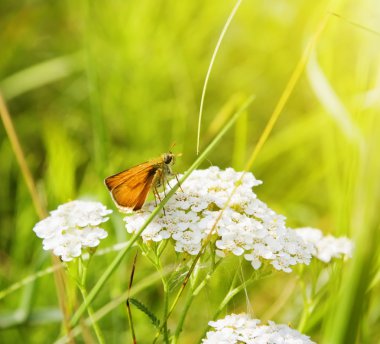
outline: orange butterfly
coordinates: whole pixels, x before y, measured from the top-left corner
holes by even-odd
[[[157,188],[164,184],[168,177],[173,175],[171,167],[175,162],[175,155],[170,152],[164,154],[160,157],[138,165],[111,176],[105,179],[105,183],[110,192],[112,197],[118,208],[124,211],[135,211],[141,209],[145,202],[149,192],[152,188],[155,197],[160,198]]]

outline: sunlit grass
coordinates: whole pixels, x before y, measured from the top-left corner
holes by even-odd
[[[175,141],[174,150],[183,154],[174,167],[177,172],[186,172],[196,159],[198,115],[204,82],[214,49],[235,2],[129,2],[117,1],[80,4],[73,2],[51,4],[36,2],[11,7],[6,0],[0,7],[4,29],[0,33],[0,39],[6,48],[0,57],[0,89],[7,102],[13,123],[44,210],[37,211],[11,145],[12,137],[0,127],[0,153],[2,186],[0,193],[0,225],[1,287],[0,342],[42,342],[47,338],[54,340],[63,334],[55,284],[51,274],[38,276],[51,266],[50,260],[43,257],[40,243],[31,230],[41,214],[65,202],[81,197],[91,198],[113,206],[103,182],[104,177],[168,151]],[[335,3],[285,2],[275,3],[242,1],[224,37],[213,65],[204,99],[200,144],[202,153],[245,100],[254,93],[254,102],[202,162],[203,167],[214,165],[242,170],[246,166],[265,184],[256,191],[269,206],[287,216],[289,226],[315,226],[327,233],[354,238],[356,247],[354,257],[343,264],[333,264],[313,311],[307,318],[302,314],[301,286],[296,276],[278,273],[247,287],[222,310],[227,313],[253,310],[256,317],[290,324],[322,343],[376,342],[380,339],[379,320],[379,255],[378,222],[380,160],[379,101],[379,72],[380,12],[375,1]],[[124,303],[134,252],[125,251],[115,266],[116,252],[93,258],[89,273],[89,293],[112,263],[114,269],[92,304],[100,327],[111,343],[130,340]],[[203,312],[189,312],[179,343],[190,343],[201,334],[220,305],[239,261],[231,259],[212,276],[209,283],[195,299],[193,307]],[[153,271],[147,260],[139,259],[132,291],[159,315],[163,296],[155,275],[150,283],[146,280]],[[107,227],[110,235],[99,249],[130,239],[116,211]],[[154,338],[155,330],[144,313],[132,309],[138,340],[148,330]],[[328,23],[303,61],[302,55],[326,15]],[[302,275],[306,284],[316,277],[315,270],[305,267]],[[264,129],[274,111],[276,118],[266,137]],[[292,75],[298,63],[301,68],[292,86]],[[171,317],[174,324],[180,315],[181,306]],[[242,268],[242,282],[248,273]],[[172,265],[172,254],[165,261]]]

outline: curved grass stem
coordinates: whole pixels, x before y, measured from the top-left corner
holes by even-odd
[[[197,154],[199,154],[200,138],[201,125],[203,110],[205,96],[209,78],[211,73],[212,68],[217,54],[223,39],[231,22],[237,11],[240,6],[242,0],[237,0],[237,1],[230,14],[222,30],[214,50],[206,75],[202,91],[199,113],[198,118],[197,143],[197,149],[196,147]]]

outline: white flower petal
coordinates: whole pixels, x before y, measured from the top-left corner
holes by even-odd
[[[247,314],[231,314],[222,319],[215,321],[210,321],[209,324],[215,330],[207,331],[206,338],[202,339],[202,343],[211,344],[224,343],[233,344],[237,343],[258,344],[276,343],[277,344],[314,344],[309,337],[302,334],[294,329],[282,324],[276,324],[273,322],[269,321],[267,325],[260,324],[260,320],[256,319],[251,319]]]
[[[76,257],[80,256],[82,252],[82,248],[89,247],[95,247],[99,245],[100,240],[104,238],[108,235],[106,231],[98,227],[98,225],[108,220],[107,215],[111,213],[111,210],[107,210],[105,206],[98,202],[93,202],[77,200],[59,206],[58,208],[50,213],[50,216],[36,224],[33,229],[38,237],[43,238],[43,250],[52,250],[55,255],[60,256],[63,261],[69,261]]]
[[[334,258],[348,258],[352,256],[353,248],[354,247],[353,242],[349,239],[345,237],[341,237],[337,238],[330,235],[326,236],[323,236],[322,232],[318,229],[308,227],[304,227],[293,230],[303,239],[305,244],[309,245],[311,248],[310,250],[312,255],[323,262],[328,263]]]
[[[204,170],[194,170],[181,187],[182,191],[178,191],[169,201],[165,207],[165,213],[154,219],[142,233],[142,240],[147,241],[158,241],[169,239],[174,240],[176,252],[198,253],[205,238],[212,234],[212,241],[219,256],[231,254],[239,256],[244,255],[251,263],[254,269],[259,269],[266,259],[276,269],[289,272],[294,264],[308,264],[312,253],[312,246],[305,244],[303,240],[285,225],[285,217],[278,214],[257,198],[251,187],[259,185],[261,181],[256,180],[252,173],[237,172],[230,168],[222,170],[215,166]],[[153,209],[153,203],[147,203],[141,212],[124,218],[129,233],[135,233],[139,231],[150,214],[147,209]],[[246,254],[253,254],[249,259]],[[175,181],[169,183],[174,186]]]

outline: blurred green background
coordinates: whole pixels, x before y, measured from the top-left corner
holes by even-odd
[[[379,189],[380,27],[380,7],[376,0],[352,1],[245,1],[241,5],[227,32],[214,65],[206,94],[200,146],[205,147],[241,103],[253,93],[256,97],[254,103],[203,164],[241,169],[252,151],[307,43],[328,10],[338,14],[330,16],[308,65],[252,170],[265,184],[255,191],[269,206],[287,217],[289,226],[313,226],[338,236],[345,235],[355,238],[359,251],[347,271],[339,271],[333,281],[343,300],[348,300],[346,316],[355,313],[359,319],[348,320],[330,310],[336,300],[327,299],[315,322],[308,327],[308,333],[316,339],[327,338],[336,324],[354,324],[353,342],[359,337],[363,343],[380,341],[380,314],[379,285],[375,270],[379,267],[378,228]],[[120,1],[83,1],[1,0],[0,5],[0,89],[7,102],[11,117],[41,197],[48,211],[60,204],[79,197],[94,198],[115,209],[102,182],[106,176],[159,155],[175,144],[173,151],[183,153],[174,167],[178,173],[185,171],[195,158],[198,115],[202,87],[214,48],[224,24],[234,5],[235,1]],[[4,128],[0,126],[0,284],[1,290],[49,264],[49,259],[41,263],[41,242],[31,230],[38,218]],[[58,334],[60,324],[46,315],[57,310],[53,276],[40,279],[28,297],[22,289],[0,300],[1,314],[14,320],[14,312],[25,300],[28,317],[0,332],[2,342],[48,342]],[[292,276],[279,275],[254,287],[251,301],[259,318],[281,298],[283,283],[293,283]],[[128,329],[124,308],[104,318],[100,324],[108,333],[109,343],[118,343]],[[97,301],[99,307],[126,289],[130,267],[130,256]],[[203,303],[213,295],[208,311],[192,318],[185,327],[184,344],[206,324],[218,297],[209,288],[208,294],[203,295]],[[300,305],[296,294],[281,311],[275,313],[275,321],[297,323]],[[116,211],[108,228],[111,233],[103,248],[128,238]],[[242,296],[228,310],[245,311],[246,300]],[[95,260],[101,271],[114,256]],[[146,291],[146,299],[155,300],[159,287]],[[150,271],[142,261],[141,276]],[[90,274],[93,281],[98,277],[95,271]],[[211,284],[218,287],[217,279]]]

